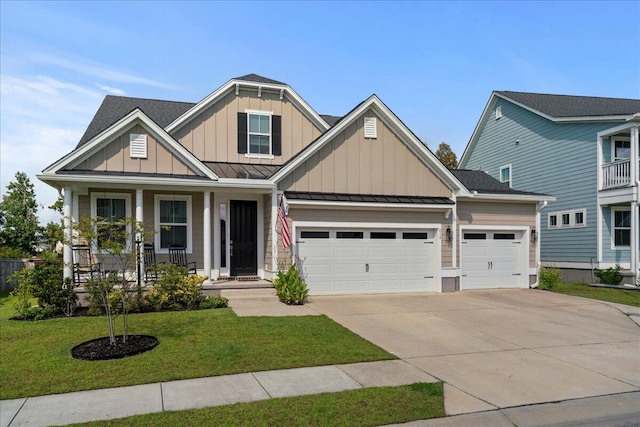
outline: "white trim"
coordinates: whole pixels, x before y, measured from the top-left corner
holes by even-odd
[[[211,192],[206,190],[203,194],[203,263],[204,273],[207,277],[204,283],[208,284],[211,283],[212,259],[212,250],[211,217]]]
[[[623,230],[628,228],[626,227],[615,227],[615,212],[629,212],[631,217],[631,207],[619,206],[610,206],[611,223],[611,227],[610,232],[611,236],[611,250],[620,251],[630,251],[631,246],[615,246],[615,232],[616,228]],[[633,231],[633,225],[631,222],[629,227],[628,227],[630,235]]]
[[[578,209],[566,210],[560,211],[548,212],[547,217],[547,229],[562,229],[583,228],[587,226],[587,208],[580,208]],[[577,213],[583,213],[583,222],[580,224],[576,224],[575,217]],[[553,216],[557,216],[556,225],[552,227],[550,218]],[[563,221],[563,215],[569,215],[569,223],[564,225]]]
[[[547,215],[547,228],[550,229],[556,229],[560,228],[558,221],[558,213],[554,213],[550,212]],[[551,217],[555,217],[555,224],[554,226],[551,222]]]
[[[509,188],[512,188],[513,178],[513,170],[512,165],[511,163],[499,167],[499,176],[498,180],[502,183],[508,183]],[[509,171],[509,180],[507,181],[503,181],[502,178],[502,171],[508,169]]]
[[[591,262],[568,262],[558,261],[560,262],[546,260],[541,262],[541,266],[550,267],[554,267],[561,268],[570,269],[591,270]],[[605,269],[611,267],[615,267],[618,263],[622,269],[629,269],[629,263],[623,262],[599,262],[594,260],[593,267],[600,269]]]
[[[275,156],[271,154],[255,154],[245,153],[245,158],[252,158],[263,159],[267,159],[271,160],[275,158]],[[270,143],[270,151],[272,151],[271,147],[272,149],[271,140]],[[248,144],[249,144],[248,140],[247,143]]]
[[[310,119],[319,130],[324,131],[330,128],[329,124],[307,103],[288,85],[273,84],[252,82],[235,79],[231,79],[226,83],[203,99],[193,107],[176,119],[165,128],[168,133],[172,133],[178,130],[196,116],[204,111],[231,91],[235,90],[238,97],[241,87],[247,89],[258,90],[258,88],[271,90],[279,94],[282,100],[283,89],[287,96],[302,113]]]
[[[384,104],[376,95],[372,95],[353,110],[337,124],[326,132],[290,162],[277,171],[271,178],[276,183],[282,180],[317,152],[325,145],[343,131],[370,108],[375,108],[377,114],[382,121],[420,158],[425,166],[447,182],[447,186],[455,191],[459,191],[464,195],[470,194],[466,188],[427,148]]]
[[[251,110],[245,110],[245,114],[247,114],[247,153],[245,153],[245,157],[252,158],[261,158],[272,159],[274,158],[273,154],[273,112],[269,111]],[[268,135],[264,133],[259,133],[254,132],[253,134],[259,136],[269,136],[269,153],[252,153],[250,149],[251,144],[250,143],[252,133],[250,129],[250,116],[264,116],[269,118],[269,131]]]
[[[287,199],[288,205],[301,206],[330,207],[357,208],[373,208],[396,209],[417,209],[440,210],[448,210],[452,208],[452,204],[416,204],[394,203],[353,202],[329,201],[300,200],[292,199]]]
[[[458,199],[462,199],[466,201],[479,200],[497,200],[507,202],[531,202],[552,201],[556,201],[555,197],[547,195],[532,195],[510,194],[491,194],[479,193],[472,196],[467,197],[463,196],[458,196]]]
[[[187,220],[186,224],[187,230],[187,239],[186,252],[191,254],[193,249],[193,236],[192,231],[193,227],[192,216],[192,195],[172,194],[154,194],[154,229],[156,233],[155,236],[155,248],[157,253],[164,254],[169,253],[168,248],[161,248],[161,235],[160,212],[160,201],[187,201]]]
[[[190,152],[179,143],[138,108],[137,108],[130,113],[106,129],[86,143],[60,159],[46,168],[43,172],[43,176],[60,176],[55,173],[66,167],[73,167],[132,128],[139,121],[151,131],[156,138],[157,142],[163,145],[173,154],[203,176],[210,178],[212,180],[218,180],[217,176]]]
[[[630,148],[631,146],[631,138],[626,136],[610,136],[609,138],[610,142],[611,156],[611,162],[614,162],[620,160],[627,160],[631,158],[631,154],[629,157],[616,157],[615,154],[615,143],[619,141],[622,142],[629,142]]]
[[[125,218],[132,218],[131,193],[106,192],[96,191],[92,191],[90,195],[90,215],[93,220],[97,219],[97,207],[96,202],[98,198],[103,199],[112,199],[125,200]],[[93,242],[92,245],[94,250],[98,252],[97,242]],[[131,226],[127,224],[127,231],[131,234]],[[127,245],[127,251],[129,251],[129,242]]]

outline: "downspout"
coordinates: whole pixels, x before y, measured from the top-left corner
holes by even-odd
[[[535,243],[536,247],[535,248],[536,267],[537,269],[536,280],[529,288],[537,288],[539,284],[539,272],[541,267],[540,254],[541,229],[541,216],[540,212],[546,208],[549,202],[545,200],[542,204],[536,207],[536,225],[538,232],[538,236]]]

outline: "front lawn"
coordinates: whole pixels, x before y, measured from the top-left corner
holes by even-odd
[[[0,298],[0,399],[5,399],[110,387],[123,386],[191,378],[287,368],[392,359],[397,358],[324,316],[270,318],[266,317],[237,317],[230,309],[136,314],[129,315],[130,334],[155,335],[161,343],[151,351],[131,357],[108,361],[85,361],[72,358],[70,352],[72,347],[84,341],[107,335],[107,320],[103,317],[60,318],[41,321],[12,321],[7,319],[15,314],[7,296]]]
[[[442,383],[418,383],[405,386],[366,388],[341,392],[276,399],[200,409],[158,413],[136,416],[113,420],[80,424],[84,426],[205,426],[209,425],[222,426],[281,426],[296,427],[319,426],[373,426],[399,423],[445,416]]]
[[[584,297],[604,301],[640,307],[640,291],[607,288],[593,287],[586,284],[572,283],[560,283],[553,288],[552,291],[563,294]],[[542,285],[539,289],[547,290]]]

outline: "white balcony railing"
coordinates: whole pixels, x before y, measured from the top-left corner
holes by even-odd
[[[631,170],[630,166],[631,164],[629,159],[626,159],[601,165],[603,170],[603,189],[607,189],[617,187],[628,185],[631,181]]]

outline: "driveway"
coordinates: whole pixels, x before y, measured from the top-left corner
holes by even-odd
[[[636,391],[640,391],[640,327],[619,309],[601,302],[542,291],[520,290],[473,291],[439,294],[404,294],[361,296],[319,296],[310,298],[309,307],[328,316],[351,330],[425,372],[445,382],[446,408],[448,415],[453,414]]]

